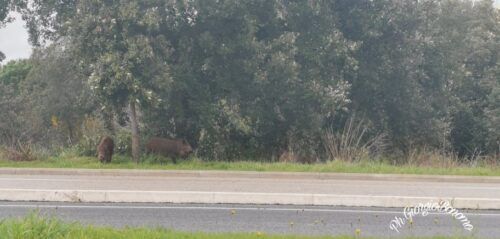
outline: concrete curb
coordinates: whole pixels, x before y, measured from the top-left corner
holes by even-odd
[[[108,191],[98,190],[40,190],[18,189],[0,189],[0,201],[27,201],[50,202],[83,202],[94,203],[117,202],[130,203],[190,203],[213,204],[259,204],[272,205],[276,204],[289,205],[337,206],[372,207],[384,207],[399,208],[418,205],[420,203],[448,201],[457,209],[500,209],[500,199],[466,198],[444,198],[422,197],[381,196],[347,195],[309,194],[263,193],[221,192],[174,191],[122,191],[112,190]]]
[[[18,168],[0,168],[0,175],[70,175],[101,176],[117,176],[140,177],[196,177],[201,178],[206,177],[229,178],[239,177],[240,178],[258,178],[281,179],[315,179],[326,180],[330,179],[341,180],[363,180],[386,181],[407,181],[430,182],[452,182],[475,183],[500,183],[500,177],[488,176],[459,176],[447,175],[443,176],[439,175],[416,175],[394,174],[369,174],[347,173],[312,173],[290,172],[264,172],[242,171],[208,171],[186,170],[145,170],[101,169],[72,169]]]

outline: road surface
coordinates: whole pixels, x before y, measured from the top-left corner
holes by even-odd
[[[473,233],[464,230],[459,222],[447,214],[432,213],[426,217],[418,216],[414,218],[412,228],[406,226],[398,233],[389,229],[389,223],[396,216],[403,216],[403,209],[395,208],[361,208],[339,207],[283,206],[235,205],[207,204],[125,204],[121,203],[107,204],[64,203],[2,202],[0,206],[0,218],[20,217],[36,209],[40,210],[42,214],[55,216],[68,222],[118,227],[135,226],[160,227],[183,231],[228,232],[262,232],[270,234],[321,235],[354,235],[356,229],[360,229],[362,236],[394,237],[446,235],[451,236],[467,236],[474,235],[478,238],[498,238],[499,232],[500,211],[478,211],[466,210],[462,211],[468,218],[474,227]]]
[[[430,236],[441,235],[464,236],[473,235],[482,238],[492,238],[500,236],[500,177],[422,176],[353,174],[283,173],[236,172],[119,170],[99,170],[15,169],[1,168],[0,173],[0,212],[0,218],[6,218],[22,216],[37,208],[43,213],[54,215],[66,221],[117,227],[132,226],[164,227],[182,231],[233,232],[260,232],[276,234],[321,235],[353,235],[357,229],[365,236],[395,237],[402,236]],[[461,223],[448,214],[432,213],[426,216],[416,215],[412,224],[407,223],[399,229],[400,233],[388,229],[391,222],[396,216],[403,217],[403,207],[441,200],[448,200],[466,216],[474,228],[472,234],[464,229]],[[473,209],[496,209],[492,210],[477,210]]]
[[[351,195],[407,196],[432,197],[462,197],[489,198],[500,198],[500,177],[495,177],[496,181],[488,182],[457,182],[453,180],[443,181],[419,180],[418,178],[409,180],[400,180],[396,178],[389,180],[383,178],[375,179],[352,179],[340,176],[334,179],[309,177],[294,176],[293,172],[290,177],[280,177],[276,176],[262,177],[267,174],[256,174],[256,178],[242,172],[243,176],[238,173],[220,176],[217,172],[205,174],[201,176],[195,173],[177,174],[170,175],[167,170],[165,175],[157,176],[104,175],[84,174],[79,175],[69,174],[19,174],[0,173],[0,188],[31,189],[101,190],[152,191],[188,191],[211,192],[238,192],[261,193],[313,193]]]
[[[124,202],[201,203],[284,204],[307,205],[402,207],[432,201],[451,200],[456,208],[475,209],[500,209],[500,177],[450,177],[362,175],[328,174],[310,174],[242,173],[183,171],[150,171],[60,170],[16,170],[0,169],[0,200],[15,201],[59,201],[82,202]]]

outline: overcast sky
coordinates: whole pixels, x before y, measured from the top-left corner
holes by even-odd
[[[6,59],[4,63],[8,61],[13,59],[28,58],[31,52],[31,48],[28,42],[28,35],[24,27],[24,23],[21,21],[19,16],[15,15],[16,21],[9,24],[4,28],[0,30],[0,50],[6,55]],[[500,0],[495,0],[497,6],[500,6]]]
[[[0,49],[6,56],[6,60],[4,63],[9,60],[23,58],[28,58],[31,52],[31,48],[28,42],[28,34],[24,26],[24,22],[20,20],[20,16],[16,16],[16,21],[10,23],[4,28],[0,29]]]

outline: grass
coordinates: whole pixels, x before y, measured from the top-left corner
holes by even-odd
[[[159,228],[155,229],[147,228],[131,228],[117,229],[108,227],[86,226],[76,223],[69,224],[55,218],[49,218],[41,216],[36,211],[21,219],[9,219],[0,222],[0,238],[5,239],[64,239],[68,238],[75,239],[133,239],[166,238],[199,239],[230,239],[234,238],[247,239],[258,239],[262,238],[271,239],[350,239],[361,238],[350,236],[316,237],[296,236],[274,235],[269,235],[263,232],[243,233],[220,233],[216,234],[196,232],[198,233],[182,232],[178,232]],[[429,237],[429,239],[457,239],[462,237]]]
[[[357,162],[333,161],[325,163],[313,164],[243,161],[230,162],[216,161],[205,161],[198,159],[182,160],[175,164],[170,161],[147,156],[143,158],[142,163],[136,164],[128,157],[118,155],[113,157],[112,163],[108,164],[102,164],[94,157],[81,157],[68,154],[63,154],[62,156],[43,159],[27,162],[18,162],[6,160],[0,158],[0,167],[33,168],[75,168],[98,169],[149,169],[172,170],[222,170],[245,171],[278,172],[316,172],[359,173],[392,174],[415,174],[438,175],[456,175],[479,176],[500,176],[500,168],[498,165],[480,164],[473,166],[439,166],[395,165],[382,161],[363,161]]]

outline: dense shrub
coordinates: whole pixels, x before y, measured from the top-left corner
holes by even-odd
[[[499,161],[500,151],[499,109],[500,70],[499,57],[500,13],[489,0],[357,1],[289,1],[267,0],[237,1],[197,0],[189,1],[147,1],[142,4],[98,1],[39,1],[19,8],[26,16],[33,44],[48,40],[53,44],[36,50],[30,60],[11,62],[0,69],[0,144],[11,145],[19,140],[50,147],[75,146],[82,155],[95,155],[95,147],[102,135],[112,135],[116,140],[118,154],[129,154],[132,149],[131,139],[146,139],[156,136],[187,139],[196,150],[198,156],[205,159],[232,160],[246,158],[264,158],[276,160],[286,151],[301,158],[319,161],[338,159],[353,161],[383,153],[400,161],[411,160],[416,151],[437,152],[470,161],[489,155]],[[363,122],[349,123],[355,113],[363,116]],[[131,132],[141,132],[141,137],[132,137]],[[150,9],[163,9],[159,13]]]

